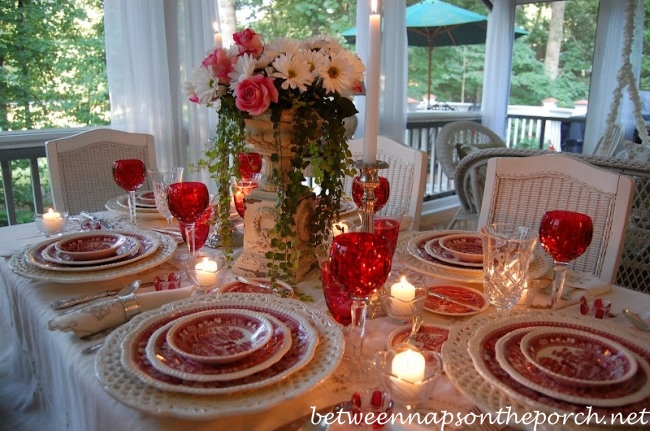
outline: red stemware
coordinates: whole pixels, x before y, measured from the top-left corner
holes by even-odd
[[[379,176],[379,186],[374,191],[375,198],[374,213],[382,209],[388,201],[390,193],[390,185],[387,178]],[[364,189],[361,183],[359,176],[356,176],[353,181],[352,186],[352,196],[354,201],[358,208],[361,208]]]
[[[248,152],[237,153],[237,157],[239,165],[239,171],[243,180],[250,180],[256,174],[260,174],[262,167],[262,155],[258,153]]]
[[[253,190],[258,187],[259,183],[258,181],[246,180],[235,182],[232,187],[233,199],[237,213],[243,218],[245,214],[245,198],[250,195]]]
[[[144,162],[138,159],[121,159],[113,161],[112,169],[114,179],[118,186],[127,191],[128,195],[129,216],[132,223],[135,224],[136,220],[135,195],[135,191],[142,186],[146,178],[146,168]]]
[[[388,239],[380,234],[364,232],[349,232],[334,237],[329,250],[329,268],[331,276],[334,280],[342,285],[344,290],[350,295],[353,301],[351,308],[351,322],[352,332],[351,343],[352,351],[350,367],[346,370],[348,379],[354,383],[361,383],[371,376],[366,372],[369,368],[367,360],[362,359],[362,345],[365,328],[367,308],[370,295],[378,290],[386,281],[391,270],[392,258],[392,247]]]
[[[542,218],[539,230],[539,236],[540,242],[546,251],[554,259],[554,273],[551,304],[551,308],[556,309],[564,287],[566,275],[566,265],[583,254],[591,242],[593,234],[593,224],[591,219],[588,215],[573,211],[553,210],[545,213]]]
[[[195,255],[195,224],[207,209],[209,204],[209,194],[206,185],[200,182],[182,182],[169,185],[168,190],[168,207],[173,216],[177,218],[179,222],[184,224],[186,229],[186,235],[190,259],[194,261]]]
[[[211,227],[210,221],[212,214],[212,207],[208,205],[208,207],[196,222],[194,227],[195,239],[194,237],[195,245],[195,249],[200,249],[205,243],[209,235]],[[187,243],[186,230],[185,224],[179,221],[179,226],[183,240]]]
[[[340,324],[344,326],[350,325],[352,319],[351,314],[351,308],[353,301],[343,285],[333,278],[329,269],[329,262],[326,260],[320,263],[321,276],[325,301],[328,309],[333,318]]]

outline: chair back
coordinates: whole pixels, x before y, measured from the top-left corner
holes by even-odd
[[[107,200],[126,193],[115,183],[112,173],[112,161],[120,159],[142,159],[148,169],[156,170],[156,164],[154,140],[152,134],[132,133],[109,129],[95,129],[64,138],[48,141],[45,146],[54,205],[57,210],[77,214],[81,211],[103,211]],[[141,190],[151,189],[148,176]]]
[[[420,222],[426,178],[426,172],[425,167],[427,159],[427,153],[405,145],[384,136],[378,136],[377,149],[377,159],[388,163],[390,168],[379,171],[379,175],[387,178],[390,185],[390,193],[386,207],[399,207],[408,208],[407,213],[412,219],[411,229],[417,230]],[[363,139],[347,141],[353,160],[361,159],[363,152]],[[344,192],[352,197],[351,191],[353,178],[347,176],[344,180]]]
[[[592,218],[594,228],[592,242],[583,255],[570,264],[570,268],[591,273],[608,282],[615,282],[632,199],[633,184],[631,179],[623,175],[606,171],[571,157],[560,154],[545,154],[536,156],[515,158],[493,158],[488,161],[485,188],[478,226],[499,222],[514,223],[538,230],[542,215],[549,210],[569,210],[585,213]]]
[[[488,128],[474,121],[456,121],[447,124],[441,128],[435,142],[435,147],[436,157],[439,162],[444,174],[450,179],[454,178],[456,168],[459,162],[462,158],[458,151],[465,149],[469,152],[480,149],[499,147],[506,147],[505,143],[498,135]]]

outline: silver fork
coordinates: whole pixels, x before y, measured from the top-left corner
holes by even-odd
[[[576,289],[565,285],[564,290],[562,294],[562,299],[567,300],[571,300],[572,298],[572,293]],[[545,295],[551,295],[553,282],[551,281],[548,285],[543,288],[539,290],[539,292]]]

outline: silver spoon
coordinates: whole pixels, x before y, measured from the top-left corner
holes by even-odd
[[[411,331],[407,341],[410,344],[417,346],[417,342],[416,337],[418,331],[423,321],[422,315],[421,314],[417,314],[413,317]]]

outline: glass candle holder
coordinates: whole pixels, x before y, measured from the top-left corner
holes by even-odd
[[[68,219],[68,213],[66,212],[60,213],[50,208],[46,213],[35,215],[35,222],[39,230],[47,236],[45,237],[53,237],[62,235],[66,227]]]
[[[422,287],[416,287],[409,283],[403,276],[401,281],[389,286],[384,286],[379,293],[379,297],[384,310],[388,316],[398,323],[403,323],[410,322],[414,316],[422,312],[427,295],[427,290]]]
[[[198,293],[207,293],[216,288],[221,280],[223,272],[222,270],[227,266],[224,258],[217,258],[203,257],[192,261],[186,262],[185,267],[185,271],[194,284],[195,290]]]
[[[407,343],[397,345],[388,351],[376,352],[375,357],[375,363],[381,383],[386,391],[390,393],[394,401],[403,405],[409,410],[413,410],[426,401],[432,393],[437,379],[442,374],[442,357],[438,352],[420,349]]]

